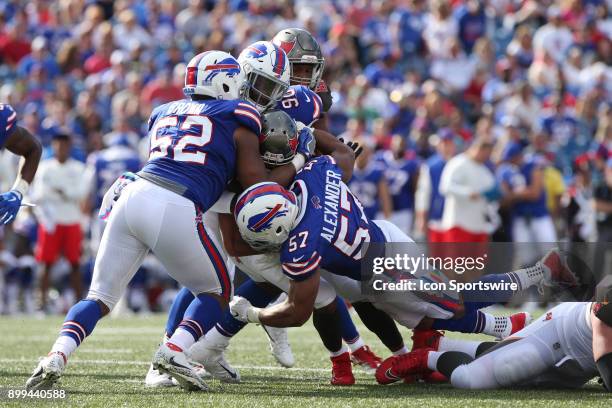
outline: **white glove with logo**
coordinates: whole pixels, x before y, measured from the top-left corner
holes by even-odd
[[[246,323],[260,323],[259,318],[259,314],[260,308],[256,308],[252,306],[250,302],[246,299],[240,296],[235,296],[229,304],[231,314],[236,319]]]

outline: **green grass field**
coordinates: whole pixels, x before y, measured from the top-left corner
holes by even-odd
[[[68,398],[62,401],[8,401],[4,392],[0,406],[89,406],[111,408],[122,406],[151,407],[163,406],[238,407],[286,407],[290,408],[339,407],[466,407],[531,406],[552,408],[561,406],[578,407],[612,406],[612,398],[601,392],[601,387],[594,383],[581,390],[510,390],[487,392],[479,392],[456,390],[447,385],[404,384],[378,386],[373,378],[356,369],[357,384],[351,387],[340,388],[329,385],[330,362],[311,324],[290,331],[289,335],[296,359],[296,369],[279,368],[268,351],[267,339],[261,328],[251,325],[235,338],[228,355],[229,361],[240,369],[243,382],[237,385],[229,385],[211,381],[212,393],[186,393],[179,389],[146,389],[143,381],[151,357],[161,336],[165,316],[153,316],[103,320],[72,358],[60,385],[67,392]],[[61,322],[61,318],[13,318],[1,317],[0,322],[0,388],[22,388],[39,356],[46,354],[55,338]],[[362,334],[375,351],[384,356],[388,355],[381,343],[360,326]],[[403,333],[409,339],[408,330]]]

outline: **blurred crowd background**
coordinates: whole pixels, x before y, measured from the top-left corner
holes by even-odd
[[[38,207],[20,213],[19,219],[2,234],[0,310],[4,313],[63,312],[87,286],[101,229],[96,213],[105,190],[125,169],[136,170],[149,153],[145,127],[152,107],[182,97],[185,62],[198,53],[215,48],[237,55],[243,47],[257,40],[270,40],[281,28],[300,27],[309,30],[320,42],[325,59],[324,80],[332,91],[333,105],[328,114],[330,132],[366,145],[350,186],[363,202],[369,215],[391,219],[416,239],[545,242],[561,240],[607,242],[612,238],[612,68],[612,23],[609,0],[297,0],[291,1],[253,0],[108,0],[5,0],[0,3],[0,102],[11,104],[18,112],[20,123],[40,138],[46,150],[30,198]],[[152,257],[131,284],[125,304],[134,312],[167,309],[177,288]],[[55,231],[75,223],[81,227],[80,252],[65,251],[63,258],[40,248],[40,230]],[[5,191],[14,179],[15,159],[5,152],[0,158],[0,181]],[[42,297],[33,295],[42,287]]]

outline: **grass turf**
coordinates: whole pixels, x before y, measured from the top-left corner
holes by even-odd
[[[61,318],[0,317],[0,386],[4,391],[0,401],[0,406],[86,406],[112,408],[122,406],[146,407],[159,406],[270,407],[310,408],[319,407],[405,407],[409,405],[419,407],[497,407],[501,406],[516,407],[579,407],[612,406],[612,398],[601,392],[601,387],[593,382],[581,390],[518,390],[468,391],[452,389],[449,385],[401,384],[378,386],[373,378],[356,368],[357,385],[342,388],[329,385],[330,362],[311,324],[307,323],[304,327],[290,330],[289,336],[296,359],[296,368],[286,369],[278,367],[268,350],[267,339],[262,329],[251,324],[233,340],[228,355],[229,361],[240,369],[243,382],[237,385],[222,384],[216,381],[211,382],[212,393],[187,393],[177,388],[165,389],[149,389],[144,387],[143,381],[151,357],[161,336],[164,325],[164,316],[154,316],[113,319],[104,319],[71,359],[59,386],[67,392],[67,400],[44,401],[33,399],[19,401],[6,399],[6,389],[23,387],[39,356],[46,354],[55,338],[61,323]],[[362,334],[376,352],[385,357],[389,354],[373,335],[360,326]],[[409,331],[403,330],[404,337],[409,341]],[[463,335],[451,334],[455,338]]]

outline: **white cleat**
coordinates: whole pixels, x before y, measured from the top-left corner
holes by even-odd
[[[204,336],[190,348],[189,353],[192,360],[202,365],[206,373],[219,381],[227,383],[240,383],[240,373],[230,365],[225,358],[224,354],[227,344],[214,344]]]
[[[288,341],[287,328],[280,328],[261,325],[268,336],[271,351],[273,356],[280,365],[286,368],[290,368],[294,366],[295,362],[291,347]]]
[[[26,383],[26,390],[32,390],[51,389],[55,383],[59,380],[63,373],[66,364],[64,354],[56,353],[51,353],[46,357],[42,358],[30,377]]]
[[[202,390],[205,391],[209,390],[208,385],[200,378],[195,370],[189,363],[184,353],[173,349],[171,343],[167,343],[161,345],[155,354],[152,363],[154,369],[158,370],[162,373],[168,374],[177,381],[180,387],[188,391]]]
[[[170,375],[161,372],[153,367],[153,364],[151,364],[145,378],[145,386],[152,388],[171,387],[179,384],[177,382],[175,383]]]

